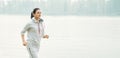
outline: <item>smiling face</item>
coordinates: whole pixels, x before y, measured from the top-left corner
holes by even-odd
[[[33,14],[36,19],[39,19],[41,16],[41,11],[40,10],[36,10],[35,14],[34,12]]]

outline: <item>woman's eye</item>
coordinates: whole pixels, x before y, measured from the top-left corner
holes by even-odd
[[[40,14],[40,12],[36,13],[39,14]]]

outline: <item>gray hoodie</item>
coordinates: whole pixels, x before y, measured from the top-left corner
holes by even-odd
[[[21,32],[21,36],[23,33],[24,35],[27,30],[27,41],[34,41],[39,43],[39,42],[44,35],[44,31],[45,25],[43,24],[43,20],[41,18],[38,23],[37,21],[36,21],[34,17],[33,17],[31,22],[27,23]],[[40,30],[40,31],[39,32],[39,30]]]

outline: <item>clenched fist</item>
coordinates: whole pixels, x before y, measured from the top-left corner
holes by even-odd
[[[23,43],[23,46],[26,46],[27,44],[27,42],[25,40]]]
[[[48,40],[49,36],[48,35],[44,35],[43,38],[47,38]]]

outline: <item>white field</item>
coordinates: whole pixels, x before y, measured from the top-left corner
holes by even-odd
[[[39,58],[120,58],[120,17],[92,17],[82,16],[84,17],[76,16],[43,16],[43,18],[46,24],[46,29],[47,35],[48,33],[50,37],[47,41],[47,39],[42,39],[41,44],[39,56]],[[27,53],[26,47],[22,46],[22,42],[21,40],[20,33],[26,23],[30,21],[29,16],[9,15],[0,15],[0,58],[29,58],[28,55],[28,51]]]

